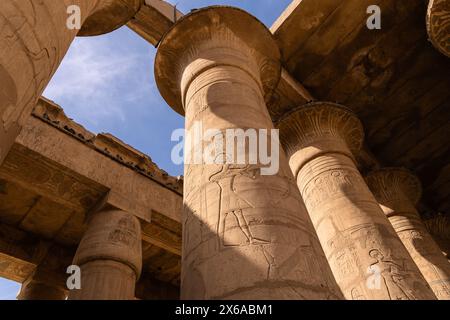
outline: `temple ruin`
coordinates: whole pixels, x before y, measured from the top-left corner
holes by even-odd
[[[0,262],[0,276],[23,284],[17,299],[30,300],[96,299],[100,300],[219,299],[354,299],[419,300],[450,299],[450,0],[369,0],[294,0],[270,29],[244,10],[225,6],[200,8],[186,15],[162,0],[22,0],[4,0],[0,2]],[[158,89],[169,106],[185,117],[186,130],[199,120],[207,128],[238,128],[279,129],[281,147],[279,172],[268,177],[257,173],[262,165],[185,164],[184,177],[172,177],[157,166],[150,157],[110,134],[93,134],[66,116],[63,107],[41,96],[75,37],[105,34],[125,25],[158,49],[154,69]],[[67,5],[78,5],[84,14],[81,31],[66,28]],[[383,28],[372,30],[366,26],[368,5],[381,7]],[[67,268],[73,264],[81,268],[82,289],[69,290]],[[379,276],[377,289],[369,285],[372,276]]]

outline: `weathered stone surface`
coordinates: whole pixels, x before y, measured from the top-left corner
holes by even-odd
[[[22,283],[21,289],[17,297],[18,300],[65,300],[67,296],[67,292],[63,288],[51,285],[47,282],[42,282],[34,280],[32,276],[31,278]]]
[[[428,1],[420,0],[397,1],[375,0],[368,1],[354,0],[339,1],[333,0],[294,0],[271,28],[283,54],[284,66],[291,76],[301,83],[317,100],[338,102],[347,106],[355,112],[364,124],[368,146],[379,161],[387,166],[406,167],[414,171],[423,183],[424,192],[422,201],[435,213],[448,215],[450,211],[450,144],[448,140],[450,133],[450,110],[448,103],[450,96],[450,60],[429,43],[425,22]],[[366,12],[369,5],[378,5],[381,10],[381,29],[371,30],[367,28],[366,23],[369,16]]]
[[[182,179],[170,176],[158,167],[149,157],[108,134],[94,135],[66,117],[61,108],[52,103],[41,100],[19,136],[13,149],[4,165],[0,169],[0,176],[32,188],[37,192],[58,202],[77,211],[83,212],[89,209],[107,193],[109,202],[117,207],[132,213],[144,220],[150,221],[152,210],[161,213],[175,221],[179,221],[182,208],[181,196],[182,186]]]
[[[183,264],[181,297],[187,299],[337,299],[341,297],[335,284],[294,183],[285,158],[282,153],[279,173],[272,176],[262,176],[259,171],[261,165],[185,164],[183,229]],[[197,11],[181,19],[165,37],[159,47],[155,65],[155,71],[158,87],[169,105],[178,112],[186,115],[186,129],[191,128],[196,121],[201,121],[205,130],[212,128],[220,130],[239,128],[273,128],[264,100],[276,86],[280,75],[279,52],[268,30],[257,20],[243,11],[229,7],[212,7]]]
[[[143,219],[142,241],[145,246],[143,274],[150,278],[179,288],[181,244],[182,179],[170,176],[156,166],[149,157],[108,134],[94,135],[73,121],[67,118],[60,107],[49,101],[41,99],[0,169],[0,222],[4,224],[0,229],[0,275],[19,282],[25,281],[38,265],[55,260],[41,255],[50,247],[61,246],[69,251],[69,259],[58,259],[61,263],[45,281],[49,284],[58,283],[64,285],[67,278],[66,269],[72,262],[73,254],[72,247],[77,245],[86,229],[85,215],[97,202],[120,205],[124,209],[132,210],[133,214]],[[6,225],[15,226],[10,232]]]
[[[278,124],[280,131],[280,139],[286,150],[289,157],[289,163],[295,177],[302,196],[336,280],[347,299],[434,299],[435,297],[368,188],[364,180],[356,167],[353,154],[358,152],[361,147],[363,139],[363,128],[356,116],[347,109],[336,104],[325,102],[317,102],[301,107],[282,118]],[[378,285],[369,282],[373,275],[381,280]]]
[[[181,264],[181,221],[185,224],[183,252],[183,297],[248,298],[336,298],[340,295],[299,196],[285,162],[276,178],[257,175],[258,166],[186,166],[185,217],[181,218],[183,180],[171,177],[157,167],[149,157],[109,134],[93,134],[66,117],[60,107],[41,98],[32,117],[28,118],[29,110],[56,69],[75,35],[93,35],[112,31],[124,23],[155,46],[183,15],[171,5],[161,0],[9,0],[0,2],[0,38],[6,45],[0,56],[0,165],[0,241],[0,275],[24,283],[19,299],[61,299],[66,277],[65,270],[86,228],[84,216],[95,208],[112,205],[142,220],[142,278],[134,290],[136,275],[134,265],[112,260],[90,260],[83,265],[87,285],[84,298],[143,299],[178,298]],[[200,118],[219,128],[252,127],[272,128],[270,121],[277,120],[287,112],[314,99],[343,101],[359,114],[367,129],[368,145],[359,155],[360,140],[341,130],[320,133],[343,136],[348,148],[335,139],[321,139],[317,144],[325,154],[306,148],[301,155],[312,157],[299,171],[299,185],[304,185],[308,206],[333,216],[346,217],[348,207],[355,209],[351,223],[345,224],[338,217],[335,226],[346,230],[330,240],[331,245],[349,246],[349,250],[326,252],[334,267],[349,272],[355,256],[372,268],[381,267],[384,284],[381,295],[370,295],[354,287],[346,298],[423,298],[429,294],[416,295],[423,283],[419,279],[413,291],[411,278],[417,275],[403,254],[397,255],[398,242],[393,241],[383,222],[374,218],[373,199],[369,199],[350,155],[364,173],[385,163],[413,167],[424,183],[425,197],[418,208],[426,208],[426,226],[447,256],[450,250],[450,230],[446,214],[449,208],[448,121],[448,60],[427,42],[423,19],[426,5],[423,0],[395,1],[373,0],[382,10],[382,30],[370,31],[365,26],[367,2],[358,0],[295,0],[271,28],[285,57],[282,72],[270,61],[272,41],[252,20],[246,25],[247,18],[219,16],[213,28],[207,19],[191,23],[190,16],[180,23],[187,31],[172,31],[178,35],[191,32],[185,40],[163,45],[177,47],[165,68],[173,82],[165,97],[181,103],[175,107],[181,113],[186,112],[188,126]],[[390,202],[389,214],[406,242],[412,236],[412,247],[407,247],[437,295],[442,299],[446,288],[432,285],[444,278],[442,259],[431,269],[416,253],[424,247],[430,262],[436,258],[440,249],[419,243],[432,241],[405,200]],[[448,1],[429,1],[428,26],[430,41],[444,53],[448,50]],[[80,32],[65,30],[66,6],[81,4],[83,27]],[[219,65],[201,64],[193,59],[204,56]],[[309,187],[313,182],[318,184],[318,202]],[[357,283],[369,275],[360,267]],[[325,171],[334,173],[342,166],[338,176],[323,177]],[[365,244],[370,253],[369,261],[360,247]],[[120,291],[121,296],[104,294],[111,289]],[[226,27],[217,32],[220,21],[227,21]],[[311,143],[317,136],[301,137]],[[260,278],[263,286],[252,286]],[[230,35],[223,29],[232,29],[235,33]],[[363,226],[352,228],[364,219]]]
[[[80,243],[73,262],[74,265],[79,265],[81,269],[81,290],[70,290],[69,299],[80,300],[90,299],[99,300],[130,300],[135,298],[135,284],[141,273],[142,265],[141,229],[139,221],[132,214],[110,208],[106,208],[94,213],[90,219],[88,228]]]
[[[92,36],[104,34],[112,31],[122,26],[130,21],[137,13],[143,4],[144,0],[99,0],[98,4],[85,20],[81,29],[77,35],[80,36]]]
[[[420,181],[411,173],[405,169],[397,168],[385,168],[370,173],[365,179],[380,205],[386,215],[419,269],[438,299],[450,300],[450,264],[427,230],[420,216],[415,207],[421,196],[421,190]]]
[[[171,28],[175,21],[181,18],[184,15],[168,2],[160,0],[145,0],[144,4],[134,17],[128,22],[127,26],[156,47],[166,32]]]
[[[428,5],[427,16],[427,28],[429,39],[434,46],[441,52],[448,57],[450,57],[450,0],[430,0]]]
[[[109,31],[127,22],[139,8],[141,0],[65,0],[61,1],[47,0],[36,1],[31,0],[0,1],[0,41],[4,49],[0,55],[0,163],[2,163],[21,127],[61,62],[69,47],[79,30],[67,28],[67,22],[69,15],[66,8],[71,5],[77,5],[81,11],[81,23],[88,19],[85,34],[90,33],[96,34]],[[119,11],[119,15],[110,16]]]

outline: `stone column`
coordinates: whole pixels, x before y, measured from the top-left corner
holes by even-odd
[[[237,165],[235,158],[229,158],[227,163],[219,159],[216,164],[200,162],[185,162],[181,299],[336,299],[341,297],[294,182],[283,151],[274,161],[279,163],[279,171],[272,175],[262,175],[261,162],[250,163],[248,150],[244,148],[245,160]],[[170,30],[161,43],[156,57],[155,74],[159,90],[171,107],[186,117],[186,129],[190,130],[196,126],[202,126],[204,132],[214,128],[218,137],[228,129],[265,129],[270,131],[273,127],[264,99],[276,85],[280,77],[279,50],[270,33],[264,25],[244,11],[230,7],[209,7],[192,13],[184,17]],[[185,146],[188,152],[207,143],[202,141]],[[216,160],[223,156],[219,151]]]
[[[0,165],[8,152],[23,124],[61,62],[75,36],[80,31],[80,35],[93,35],[111,31],[125,23],[132,18],[139,8],[142,0],[23,0],[0,1],[0,41],[2,48],[0,55]],[[67,21],[70,16],[67,9],[71,5],[77,5],[81,11],[82,30],[71,30],[67,26]]]
[[[450,57],[450,0],[429,0],[426,23],[427,23],[427,29],[430,42],[442,53],[448,57]]]
[[[369,186],[387,217],[416,264],[438,299],[450,300],[450,264],[439,247],[428,232],[417,211],[414,205],[419,201],[421,194],[421,188],[419,179],[408,171],[400,168],[385,168],[373,172],[368,175],[366,179]]]
[[[300,107],[285,116],[278,122],[281,142],[290,158],[289,162],[302,196],[336,280],[347,299],[435,299],[433,294],[368,188],[356,166],[353,155],[361,148],[363,140],[363,128],[356,116],[348,110],[336,104],[324,102],[315,102]]]
[[[81,267],[81,289],[69,291],[69,299],[74,300],[133,300],[135,296],[135,284],[140,275],[142,264],[141,233],[139,220],[129,213],[115,209],[108,209],[94,213],[89,222],[88,228],[80,243],[75,256],[73,264]]]
[[[22,284],[21,289],[17,297],[18,300],[65,300],[67,296],[67,292],[62,288],[48,283],[44,283],[36,280],[31,277]]]

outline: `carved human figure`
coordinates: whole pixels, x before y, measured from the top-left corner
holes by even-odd
[[[341,296],[332,276],[288,167],[284,153],[280,151],[280,170],[274,175],[261,175],[262,163],[250,163],[247,149],[244,163],[185,163],[182,271],[181,298],[189,299],[337,299]],[[221,131],[239,128],[274,129],[264,101],[277,84],[280,74],[279,51],[270,31],[253,17],[241,10],[229,7],[211,7],[196,11],[182,18],[166,35],[160,44],[155,63],[155,74],[159,90],[171,107],[186,117],[186,129],[190,130],[195,123],[201,122],[204,130],[213,129]],[[193,154],[194,147],[190,150],[184,150]]]
[[[219,188],[220,200],[220,207],[217,236],[220,242],[221,246],[229,246],[245,244],[267,244],[271,241],[256,238],[252,235],[251,229],[245,216],[244,215],[242,208],[251,204],[239,193],[236,181],[238,182],[240,176],[245,176],[254,179],[259,175],[259,168],[257,167],[252,168],[248,165],[235,165],[225,164],[221,166],[219,171],[212,174],[209,178],[209,182],[215,182]],[[232,243],[226,243],[226,224],[230,219],[229,215],[234,217],[236,220],[238,229],[242,232],[245,237],[244,243],[240,242],[234,244]]]
[[[362,125],[354,114],[344,107],[333,103],[323,102],[314,102],[300,107],[281,118],[277,124],[280,129],[280,139],[289,157],[289,163],[304,201],[336,280],[347,299],[364,297],[368,299],[396,299],[389,292],[400,286],[406,293],[408,298],[423,299],[435,299],[433,294],[365,183],[355,164],[354,154],[360,150],[363,140],[363,132]],[[389,281],[389,290],[382,290],[368,284],[373,276],[372,268],[375,262]],[[389,270],[393,270],[394,265],[401,266],[396,273],[389,278]],[[390,252],[388,261],[381,252]]]
[[[0,54],[0,165],[23,124],[61,62],[69,47],[76,35],[91,35],[105,33],[113,30],[125,23],[135,15],[143,0],[38,0],[9,0],[0,2],[0,40],[2,47]],[[67,23],[72,12],[69,7],[77,6],[80,10],[80,21],[83,26],[81,30],[70,28]]]
[[[421,194],[421,189],[420,182],[417,177],[407,170],[400,168],[384,168],[372,172],[367,175],[366,180],[375,197],[417,266],[435,294],[438,299],[450,300],[450,264],[426,228],[417,211],[414,205],[419,201]]]
[[[414,300],[415,298],[410,289],[408,289],[408,285],[404,283],[405,278],[406,274],[403,266],[398,265],[398,264],[391,260],[386,259],[382,253],[377,249],[372,249],[369,253],[370,257],[377,261],[370,265],[371,269],[376,271],[381,276],[383,284],[387,293],[392,300]]]

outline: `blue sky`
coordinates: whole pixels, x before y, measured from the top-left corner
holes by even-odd
[[[155,163],[172,175],[183,175],[183,168],[172,163],[170,159],[171,148],[177,143],[170,141],[172,130],[183,128],[184,120],[169,107],[160,96],[155,83],[153,73],[153,66],[156,49],[128,28],[124,27],[109,34],[96,37],[79,38],[75,40],[61,65],[44,93],[46,97],[54,101],[63,107],[67,115],[94,133],[109,132],[135,148],[149,155]],[[292,0],[169,0],[173,4],[177,4],[178,9],[185,13],[192,9],[219,4],[239,7],[253,14],[269,27],[289,4]],[[19,289],[18,284],[0,278],[0,299],[14,299]]]

